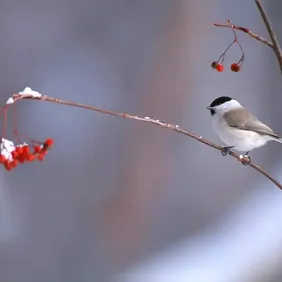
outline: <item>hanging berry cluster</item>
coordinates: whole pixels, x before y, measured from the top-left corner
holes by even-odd
[[[19,134],[20,135],[17,129],[16,122],[16,108],[15,108],[17,100],[12,97],[7,100],[5,107],[3,108],[4,120],[3,132],[2,136],[0,143],[0,164],[2,164],[6,170],[10,171],[16,167],[21,164],[32,162],[37,160],[39,161],[43,161],[49,150],[53,145],[53,139],[46,139],[45,142],[41,142],[32,140],[27,143],[21,143]],[[11,107],[12,108],[13,130],[15,139],[18,141],[15,143],[6,137],[6,127],[8,111]],[[41,93],[32,90],[28,86],[23,92],[19,92],[19,94],[24,95],[30,95],[35,98],[41,98]]]
[[[0,155],[0,163],[4,166],[6,170],[10,171],[16,167],[20,164],[23,164],[27,162],[32,162],[36,160],[43,161],[49,150],[53,145],[53,139],[48,139],[42,144],[30,145],[26,143],[15,145],[12,141],[2,138],[2,141],[0,145],[1,154]]]
[[[232,63],[230,67],[231,71],[235,72],[239,72],[244,61],[244,52],[242,47],[239,41],[238,40],[237,35],[234,29],[232,28],[231,21],[228,20],[227,22],[231,25],[231,28],[233,32],[234,36],[234,38],[232,42],[220,56],[217,61],[213,61],[211,64],[211,67],[219,72],[222,72],[224,69],[224,65],[223,65],[225,58],[225,56],[227,52],[230,48],[232,46],[235,44],[237,44],[240,48],[242,54],[241,57],[237,63]]]

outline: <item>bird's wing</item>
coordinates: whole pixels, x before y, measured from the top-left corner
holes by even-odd
[[[249,112],[244,109],[236,109],[236,110],[225,113],[224,117],[229,126],[243,130],[253,131],[263,135],[267,135],[271,136],[275,138],[281,138],[276,134],[274,133],[272,129],[260,121],[256,118]]]

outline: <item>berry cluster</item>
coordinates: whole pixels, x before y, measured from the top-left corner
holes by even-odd
[[[2,138],[2,141],[0,145],[1,154],[0,155],[0,164],[4,165],[5,169],[9,171],[15,168],[18,164],[22,164],[26,162],[31,162],[36,160],[43,161],[48,151],[53,145],[53,139],[46,139],[45,143],[40,143],[29,145],[26,143],[15,145],[12,141]]]
[[[227,21],[231,26],[232,32],[233,30],[234,37],[233,41],[231,43],[221,55],[218,60],[211,63],[211,67],[219,72],[222,72],[224,69],[224,65],[223,65],[225,57],[225,55],[232,45],[237,44],[240,48],[242,54],[240,60],[236,63],[232,63],[230,67],[231,71],[235,72],[239,72],[243,63],[244,59],[244,52],[242,47],[239,41],[238,40],[235,30],[232,28],[231,21]]]
[[[221,63],[215,61],[213,62],[212,62],[211,66],[212,68],[217,70],[218,72],[222,72],[224,69],[224,65]],[[239,63],[232,63],[230,67],[231,71],[235,72],[239,72],[241,69],[242,62],[241,64]]]

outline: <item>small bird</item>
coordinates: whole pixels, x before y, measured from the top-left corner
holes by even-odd
[[[282,143],[282,139],[269,127],[260,121],[255,117],[235,99],[227,96],[221,96],[214,100],[207,108],[210,112],[212,117],[214,130],[220,138],[227,146],[223,148],[222,154],[227,155],[232,148],[238,151],[246,152],[244,157],[248,157],[249,152],[264,145],[269,141],[273,140]]]

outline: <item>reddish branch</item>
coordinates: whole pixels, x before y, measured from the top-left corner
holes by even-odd
[[[247,34],[254,39],[259,41],[264,44],[265,44],[270,47],[273,48],[273,43],[270,41],[251,31],[250,29],[236,25],[232,24],[229,20],[227,24],[213,23],[214,26],[219,27],[231,28],[235,30],[237,30],[243,32]]]
[[[71,102],[58,99],[46,96],[36,97],[30,94],[14,94],[12,102],[15,102],[26,99],[33,100],[37,100],[60,104],[69,106],[78,107],[89,110],[99,112],[105,114],[123,118],[131,119],[151,124],[175,131],[176,132],[187,136],[217,150],[222,151],[223,147],[213,143],[191,132],[185,130],[176,125],[147,117],[140,117],[132,115],[125,113],[121,113],[108,110],[102,109],[92,106]],[[262,17],[269,34],[271,41],[265,39],[246,28],[239,26],[233,25],[229,20],[227,24],[214,24],[214,26],[231,28],[235,30],[241,31],[247,34],[253,38],[272,48],[275,53],[282,73],[282,52],[273,30],[271,24],[263,7],[260,0],[254,0],[257,6]],[[249,160],[248,165],[262,174],[282,190],[282,185],[267,172],[259,166],[253,163]],[[229,155],[240,161],[241,163],[245,163],[247,161],[239,155],[234,152],[229,151]]]
[[[235,25],[230,22],[232,21],[226,21],[229,23],[225,24],[221,24],[217,23],[212,24],[217,27],[221,27],[230,28],[243,32],[247,34],[254,39],[270,47],[271,47],[275,54],[280,67],[281,75],[282,73],[282,52],[278,41],[270,21],[264,8],[260,0],[254,0],[260,13],[265,25],[271,40],[268,40],[253,32],[249,29],[244,27]]]
[[[33,95],[25,94],[13,94],[14,103],[15,102],[25,99],[32,100],[38,100],[43,101],[81,108],[105,114],[122,118],[131,119],[151,124],[175,131],[176,132],[185,135],[206,145],[217,150],[222,151],[224,148],[207,140],[202,137],[203,136],[198,136],[191,132],[185,130],[176,125],[147,117],[140,117],[133,115],[125,113],[121,113],[103,109],[92,106],[82,104],[49,97],[45,95],[41,97],[34,97]],[[276,180],[267,172],[259,166],[251,162],[247,164],[262,174],[275,184],[279,188],[282,190],[282,185]],[[229,154],[240,162],[244,161],[244,159],[240,158],[240,155],[234,152],[230,151]]]
[[[277,58],[280,67],[281,75],[282,73],[282,52],[278,41],[276,37],[276,35],[272,27],[271,23],[263,6],[260,0],[255,0],[255,2],[260,13],[264,22],[270,37],[273,45],[273,50]]]

